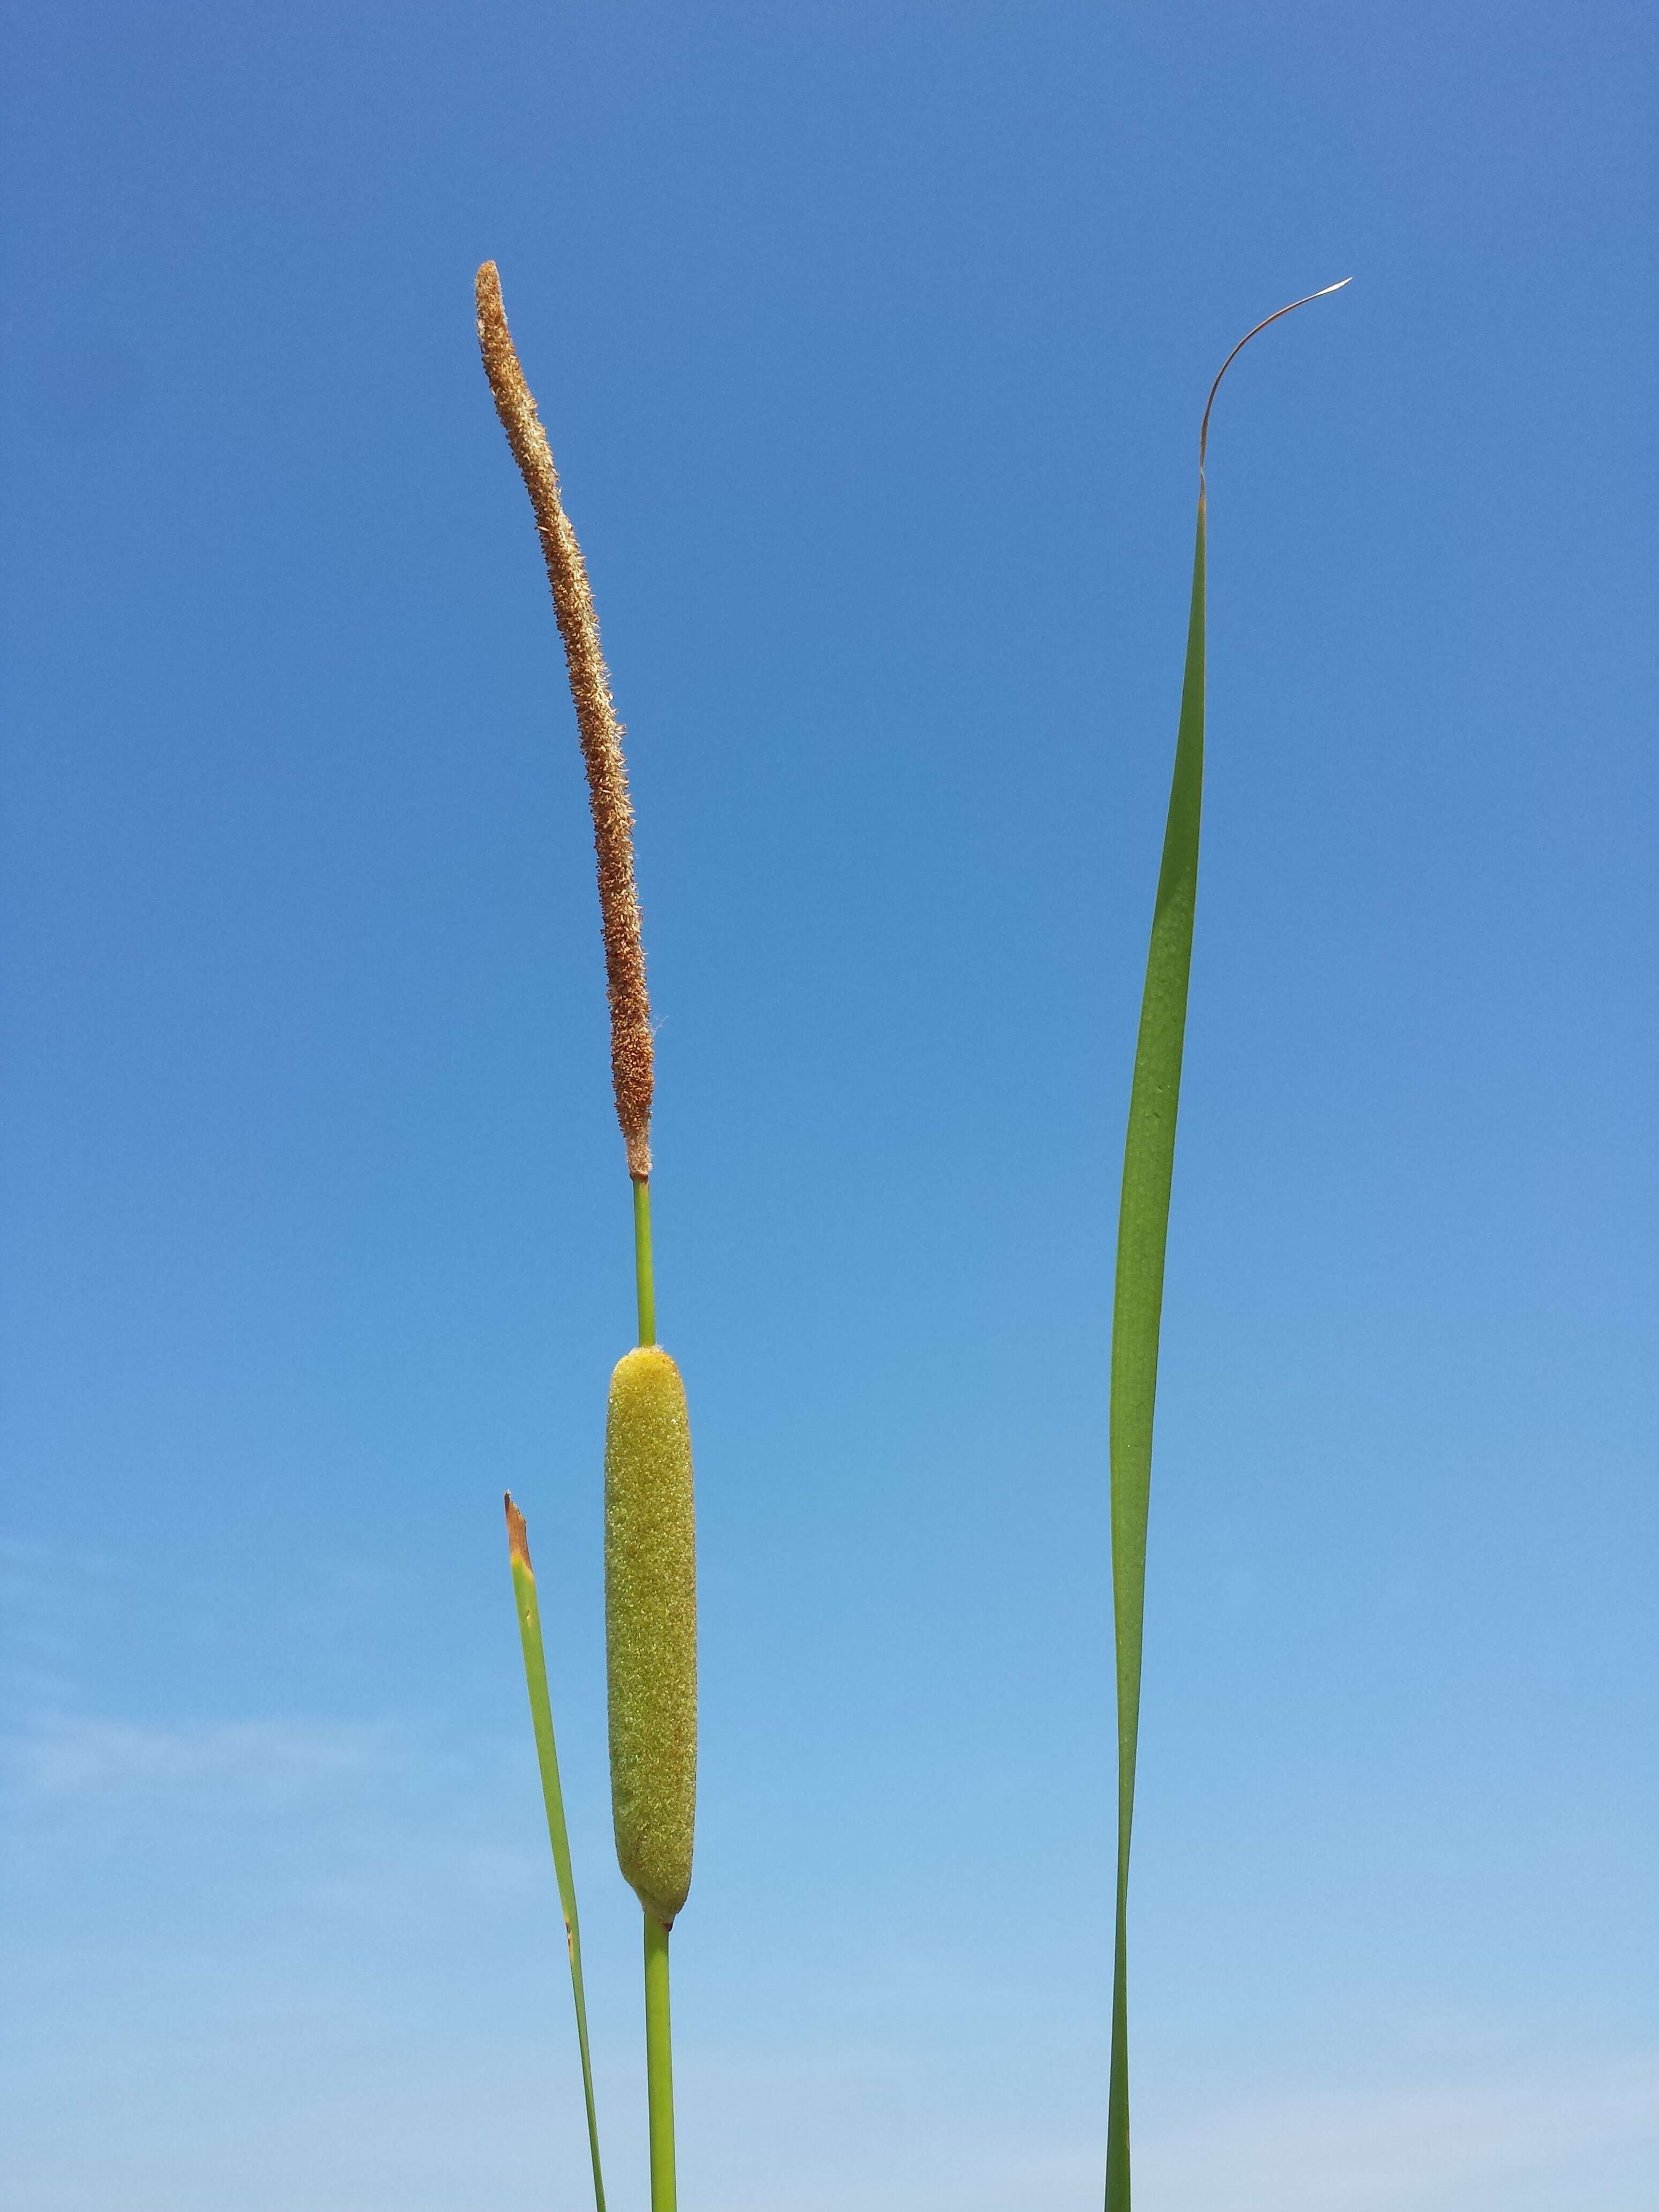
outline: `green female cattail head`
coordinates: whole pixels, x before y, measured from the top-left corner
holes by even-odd
[[[653,1345],[633,1350],[617,1364],[611,1382],[605,1446],[605,1583],[610,1741],[615,1834],[620,1869],[649,1912],[667,1928],[684,1905],[691,1876],[696,1770],[696,1614],[692,1463],[685,1395],[678,1365],[665,1352]]]

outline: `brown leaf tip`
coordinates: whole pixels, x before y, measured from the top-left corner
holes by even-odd
[[[527,1538],[527,1528],[525,1517],[508,1492],[503,1497],[509,1544],[510,1564],[521,1565],[532,1571]]]

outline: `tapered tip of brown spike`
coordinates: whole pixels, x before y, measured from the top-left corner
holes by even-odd
[[[501,306],[501,295],[498,267],[492,260],[486,260],[477,270],[475,283],[475,299],[481,317],[492,311],[499,314]]]
[[[525,386],[506,318],[499,271],[494,261],[487,261],[479,267],[475,280],[475,300],[477,331],[485,367],[498,406],[527,405],[533,416],[534,404]]]
[[[510,1562],[514,1565],[522,1564],[527,1570],[532,1568],[526,1520],[508,1492],[503,1496],[509,1543]]]

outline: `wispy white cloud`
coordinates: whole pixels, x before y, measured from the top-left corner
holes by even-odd
[[[1659,2172],[1659,2054],[1613,2061],[1600,2070],[1475,2085],[1425,2086],[1240,2103],[1143,2139],[1136,2173],[1149,2206],[1203,2205],[1207,2212],[1433,2212],[1486,2203],[1524,2179],[1548,2177],[1592,2155],[1653,2147]]]
[[[389,1756],[387,1730],[371,1726],[301,1719],[151,1724],[73,1716],[36,1718],[6,1747],[4,1767],[9,1787],[22,1800],[40,1802],[161,1796],[208,1789],[240,1796],[285,1800],[382,1771]]]

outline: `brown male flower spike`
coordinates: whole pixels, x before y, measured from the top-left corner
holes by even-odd
[[[649,1128],[653,1085],[653,1052],[632,842],[633,813],[617,720],[582,554],[561,502],[559,482],[548,441],[512,342],[495,263],[487,261],[477,271],[476,291],[478,332],[484,366],[498,414],[529,493],[561,633],[591,797],[611,1018],[613,1085],[631,1177],[642,1183],[650,1175]]]

